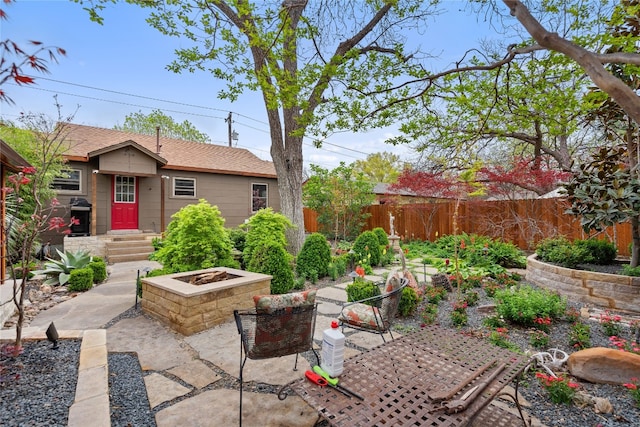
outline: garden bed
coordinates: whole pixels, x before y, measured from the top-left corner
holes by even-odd
[[[526,279],[530,282],[547,289],[557,291],[575,301],[607,308],[636,314],[640,314],[640,277],[636,277],[592,271],[571,269],[539,261],[535,254],[527,257]]]

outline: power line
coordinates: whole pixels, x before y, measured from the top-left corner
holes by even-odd
[[[227,112],[227,110],[174,101],[134,94],[91,86],[57,80],[35,75],[34,78],[67,85],[137,98],[178,105],[202,109],[216,111]],[[83,95],[31,86],[20,86],[41,91],[59,94],[102,102],[111,103],[152,110],[158,108],[145,105],[136,104],[128,102],[99,98],[93,96]],[[210,118],[224,120],[226,117],[167,109],[161,109],[167,112],[187,115],[197,117]],[[303,144],[314,149],[327,151],[335,155],[361,160],[360,157],[316,147],[313,143],[307,143],[303,142]],[[346,147],[323,140],[321,145],[327,145],[366,156],[370,154],[362,151]],[[258,128],[254,126],[234,120],[234,122],[254,130],[268,134],[271,133],[267,130]],[[236,115],[268,126],[268,123],[234,111]],[[304,139],[313,139],[305,136]],[[11,85],[18,86],[12,83],[9,83]]]
[[[29,76],[31,77],[52,82],[99,91],[138,98],[184,106],[227,113],[227,110],[193,104],[134,94],[92,86],[69,82],[38,76]],[[77,95],[68,93],[61,93],[70,96],[75,96],[105,102],[109,102],[141,108],[153,109],[155,107],[141,106],[136,104],[132,104],[119,101],[113,101],[81,95]],[[367,156],[370,154],[365,152],[336,144],[323,140],[322,143],[328,145]],[[216,116],[211,116],[194,113],[189,113],[173,110],[166,110],[166,111],[192,115],[195,116],[219,119],[222,117]],[[233,114],[268,126],[268,123],[234,111]],[[246,124],[242,125],[262,132],[269,133],[269,131],[256,128]],[[44,91],[55,92],[51,90],[35,88]],[[312,139],[309,137],[305,136],[306,139]]]

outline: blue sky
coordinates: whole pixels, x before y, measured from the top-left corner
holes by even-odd
[[[217,94],[222,85],[207,73],[177,74],[164,69],[174,58],[173,51],[180,46],[180,40],[164,36],[144,22],[148,11],[123,3],[109,6],[104,12],[104,26],[91,22],[80,5],[62,0],[42,1],[22,1],[2,6],[10,20],[1,22],[0,33],[3,40],[9,38],[22,46],[30,39],[65,48],[67,55],[49,66],[50,75],[35,75],[37,84],[19,87],[8,83],[4,89],[14,101],[15,105],[0,104],[2,117],[14,121],[21,112],[44,113],[53,119],[57,118],[53,96],[57,94],[64,115],[69,115],[79,106],[74,123],[107,128],[123,123],[126,115],[138,111],[147,114],[158,108],[178,121],[187,120],[209,135],[213,143],[228,145],[228,127],[224,120],[231,111],[234,115],[233,129],[240,135],[236,146],[249,149],[260,158],[270,160],[268,127],[261,97],[258,93],[245,93],[234,103],[218,99]],[[457,59],[466,50],[477,45],[480,38],[492,37],[490,24],[464,11],[464,1],[444,1],[443,6],[447,12],[434,18],[433,25],[411,42],[418,42],[440,58],[434,65],[435,69],[446,66]],[[409,161],[411,154],[407,147],[394,147],[383,142],[398,132],[392,127],[358,134],[341,133],[331,136],[321,150],[313,148],[309,139],[304,147],[305,164],[314,163],[326,168],[333,168],[341,161],[348,163],[365,158],[368,153],[391,151]]]

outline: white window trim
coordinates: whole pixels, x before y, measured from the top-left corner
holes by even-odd
[[[72,168],[74,167],[63,170],[63,174],[66,171],[78,171],[79,173],[78,184],[79,189],[78,190],[74,190],[54,189],[54,191],[58,194],[74,194],[72,195],[79,194],[84,194],[83,177],[84,179],[84,170],[80,168]]]
[[[137,177],[128,175],[115,175],[113,179],[117,181],[117,177],[133,178],[133,192],[134,200],[132,201],[116,201],[117,199],[117,187],[115,184],[113,187],[113,193],[112,197],[115,203],[122,204],[136,204],[137,202],[137,191],[138,181]],[[131,193],[126,193],[129,194]]]
[[[172,197],[177,198],[186,198],[193,199],[197,197],[197,185],[196,178],[188,177],[172,177]],[[193,182],[193,195],[177,195],[176,192],[176,180],[179,180],[177,179],[184,180],[188,180]]]
[[[250,199],[250,204],[251,212],[255,213],[258,210],[254,210],[253,196],[254,186],[256,185],[260,185],[265,187],[266,189],[266,194],[264,198],[265,200],[265,204],[264,208],[266,208],[270,205],[268,204],[269,198],[268,196],[269,192],[269,187],[268,183],[253,182],[252,184],[251,182]]]

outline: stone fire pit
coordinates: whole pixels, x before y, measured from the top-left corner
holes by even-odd
[[[144,312],[166,324],[176,331],[187,336],[200,332],[233,319],[233,310],[254,307],[253,296],[270,294],[270,285],[272,276],[223,267],[208,269],[141,279],[142,287],[142,294],[141,305]],[[193,277],[215,272],[226,272],[227,279],[198,285],[188,283]]]

